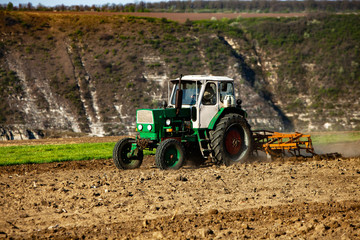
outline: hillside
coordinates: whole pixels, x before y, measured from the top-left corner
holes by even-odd
[[[323,130],[360,130],[359,88],[360,76],[359,68],[360,54],[359,48],[360,38],[359,15],[322,15],[299,18],[252,18],[248,19],[187,21],[183,24],[165,19],[114,15],[114,16],[65,14],[0,12],[0,81],[0,122],[3,139],[6,134],[11,138],[49,136],[53,130],[98,135],[115,135],[126,134],[134,130],[135,110],[141,107],[157,107],[160,102],[167,97],[167,80],[183,74],[201,74],[224,75],[234,78],[236,82],[236,91],[249,115],[249,120],[253,128],[306,131]]]

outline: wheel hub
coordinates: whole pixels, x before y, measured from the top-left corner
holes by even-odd
[[[238,154],[241,149],[242,142],[241,140],[241,136],[239,132],[236,128],[233,128],[229,130],[225,138],[225,145],[226,149],[229,154],[234,155]]]
[[[235,148],[239,145],[240,141],[240,139],[238,139],[234,138],[232,142],[232,146]]]
[[[176,148],[177,147],[170,147],[167,151],[166,155],[165,153],[165,159],[167,160],[165,160],[168,166],[171,166],[175,164],[179,159],[178,152]]]

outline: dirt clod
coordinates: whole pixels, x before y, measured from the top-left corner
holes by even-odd
[[[214,215],[219,213],[220,212],[216,209],[210,209],[209,212],[209,214]]]

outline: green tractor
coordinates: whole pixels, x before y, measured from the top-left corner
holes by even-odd
[[[253,142],[252,133],[246,118],[247,114],[241,107],[241,100],[235,101],[233,79],[227,77],[217,76],[189,75],[172,80],[173,87],[168,106],[165,100],[161,109],[138,109],[136,115],[136,131],[140,134],[135,138],[123,138],[115,146],[113,152],[113,160],[118,169],[132,169],[140,167],[142,163],[144,149],[156,150],[155,158],[156,166],[161,169],[178,169],[182,167],[186,159],[197,156],[203,159],[210,159],[214,162],[228,166],[234,163],[244,162],[252,152]]]

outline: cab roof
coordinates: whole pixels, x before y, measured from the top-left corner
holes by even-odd
[[[234,80],[230,78],[225,76],[220,76],[202,75],[184,75],[181,80],[184,81],[232,81]],[[174,80],[171,81],[177,81],[180,79],[178,78]]]

